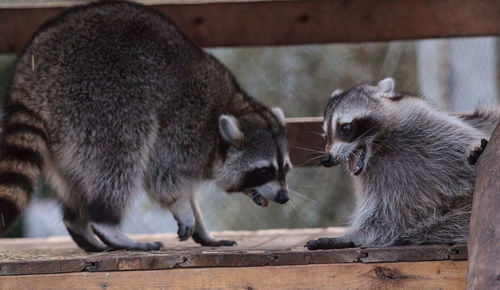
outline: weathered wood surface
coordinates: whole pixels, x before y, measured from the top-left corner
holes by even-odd
[[[83,289],[455,289],[465,289],[465,277],[467,265],[467,261],[441,261],[439,262],[363,264],[336,264],[263,267],[219,268],[178,269],[168,270],[92,273],[79,273],[40,275],[33,275],[0,277],[0,289],[72,289],[76,288]]]
[[[62,237],[46,239],[0,239],[0,276],[78,272],[94,272],[128,270],[160,270],[178,268],[221,267],[248,267],[346,263],[378,263],[383,262],[461,260],[466,259],[466,245],[430,245],[380,248],[360,248],[320,251],[308,251],[303,246],[307,240],[316,238],[338,236],[343,232],[343,228],[328,228],[326,229],[266,230],[258,231],[219,232],[214,234],[216,238],[233,239],[240,243],[235,247],[213,248],[196,246],[193,241],[179,242],[174,234],[149,235],[135,236],[136,240],[155,241],[162,241],[166,247],[160,251],[142,252],[115,251],[103,253],[87,254],[77,248],[69,237]]]
[[[500,35],[500,23],[497,18],[500,13],[500,0],[441,0],[437,1],[419,0],[396,1],[390,0],[359,0],[355,1],[335,0],[270,0],[224,1],[190,0],[186,1],[172,0],[158,0],[156,1],[138,1],[148,4],[169,16],[192,39],[201,46],[236,46],[279,45],[407,39],[442,37],[454,37],[492,35]],[[0,4],[0,53],[10,53],[19,51],[41,24],[75,3],[56,2],[36,4]]]
[[[476,169],[477,173],[474,194],[469,237],[468,243],[469,257],[470,262],[467,277],[467,289],[500,289],[500,182],[500,126],[497,126],[485,150],[479,159]]]

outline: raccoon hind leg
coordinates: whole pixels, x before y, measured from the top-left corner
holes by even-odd
[[[86,214],[85,200],[84,200],[82,192],[78,190],[78,186],[73,182],[74,178],[68,174],[66,174],[64,179],[59,173],[58,166],[52,162],[48,162],[46,168],[45,174],[53,189],[55,189],[63,205],[63,222],[68,232],[74,241],[79,247],[88,252],[100,252],[110,249],[98,240],[93,234],[88,222],[88,218]]]
[[[161,243],[135,242],[120,231],[120,225],[132,195],[142,186],[142,177],[149,160],[149,154],[156,138],[157,130],[157,124],[152,114],[129,114],[129,119],[121,120],[119,129],[115,127],[116,120],[109,120],[107,115],[102,116],[94,129],[84,124],[80,130],[92,132],[92,143],[76,134],[67,137],[61,145],[57,155],[63,165],[62,172],[71,172],[74,180],[80,189],[86,202],[86,213],[91,228],[100,240],[112,249],[139,250],[156,250],[162,247]],[[131,111],[137,111],[137,106],[135,105]]]
[[[159,250],[164,245],[160,242],[138,242],[131,239],[121,232],[116,225],[109,225],[96,223],[92,223],[92,228],[97,235],[101,240],[112,248],[116,250],[120,249],[133,250]]]
[[[108,179],[113,186],[100,192],[96,191],[93,195],[93,198],[89,201],[87,209],[91,227],[100,240],[113,249],[117,250],[121,249],[130,250],[159,250],[163,245],[159,242],[138,242],[131,239],[121,232],[119,227],[129,200],[131,184],[122,181],[127,179],[120,176],[120,183],[110,177]]]
[[[64,213],[63,221],[69,233],[73,240],[79,247],[88,252],[99,252],[104,251],[110,249],[106,245],[102,244],[91,232],[88,221],[75,211],[65,206],[63,209],[63,215]]]

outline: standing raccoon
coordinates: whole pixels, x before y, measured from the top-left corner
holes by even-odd
[[[326,152],[321,161],[327,167],[344,164],[347,171],[353,174],[357,201],[352,223],[344,235],[337,238],[325,238],[307,242],[308,249],[324,249],[354,247],[374,247],[396,245],[442,243],[463,243],[467,238],[475,177],[474,167],[467,160],[473,161],[487,144],[483,138],[489,138],[500,117],[500,111],[480,111],[467,115],[456,115],[437,110],[420,97],[394,91],[394,82],[390,77],[377,83],[367,83],[356,86],[345,92],[335,91],[325,110],[323,127],[327,141]],[[481,143],[482,147],[474,148]]]
[[[289,199],[285,178],[290,166],[283,112],[277,108],[270,110],[252,99],[239,87],[232,74],[221,63],[192,43],[169,19],[150,8],[127,2],[104,2],[74,8],[44,25],[34,36],[19,56],[4,106],[3,133],[0,150],[0,231],[5,232],[26,205],[40,175],[46,176],[57,192],[63,205],[64,223],[73,240],[86,251],[99,251],[107,249],[159,249],[161,243],[132,241],[118,229],[131,196],[142,188],[156,201],[168,208],[177,220],[179,238],[184,241],[190,237],[202,245],[215,246],[235,245],[233,241],[215,241],[206,230],[194,193],[205,181],[212,180],[226,192],[244,192],[260,206],[266,206],[269,200],[284,204]]]

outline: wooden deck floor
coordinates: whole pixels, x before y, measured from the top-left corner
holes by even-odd
[[[314,238],[337,236],[343,232],[342,228],[321,229],[273,230],[226,232],[213,233],[216,238],[231,239],[238,241],[238,246],[217,248],[201,247],[191,241],[179,242],[175,234],[145,235],[133,236],[138,240],[164,242],[165,248],[159,251],[144,252],[138,251],[117,251],[89,254],[78,249],[69,237],[57,237],[42,239],[0,239],[0,289],[47,288],[123,289],[152,288],[243,288],[247,289],[262,288],[272,289],[285,288],[402,288],[421,288],[457,289],[464,288],[467,266],[465,245],[433,245],[378,248],[361,248],[321,251],[309,251],[303,247],[306,241]]]

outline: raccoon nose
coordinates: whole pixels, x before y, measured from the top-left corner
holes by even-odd
[[[321,164],[326,167],[330,167],[336,165],[335,162],[335,161],[331,154],[327,153],[320,159]]]
[[[285,190],[282,189],[278,191],[276,202],[282,204],[286,203],[289,199],[288,192]]]

